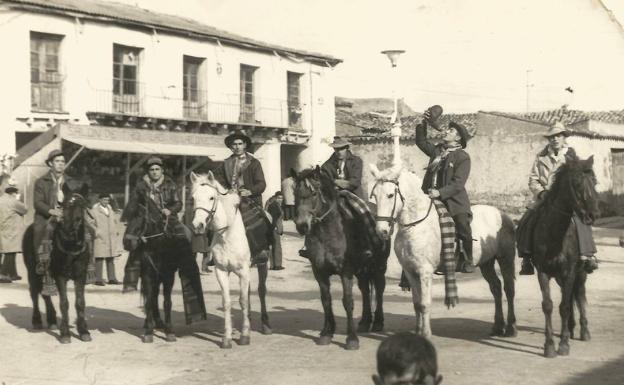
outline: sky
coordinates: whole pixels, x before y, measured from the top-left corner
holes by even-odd
[[[447,112],[463,113],[481,110],[519,112],[555,109],[567,104],[570,108],[586,110],[624,109],[624,29],[611,20],[604,7],[611,9],[619,20],[624,24],[624,0],[530,0],[516,1],[480,0],[179,0],[116,0],[156,11],[192,18],[221,29],[267,42],[331,55],[345,60],[332,71],[335,95],[347,97],[391,97],[394,92],[418,112],[434,104],[441,104]],[[389,49],[406,50],[393,73],[387,58],[379,52]],[[574,93],[564,91],[570,86]]]

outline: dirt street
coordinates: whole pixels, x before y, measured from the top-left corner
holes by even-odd
[[[119,286],[89,287],[86,295],[88,323],[94,341],[85,344],[74,337],[70,345],[61,345],[57,339],[57,331],[33,331],[30,324],[31,306],[25,281],[0,285],[0,384],[99,384],[307,384],[371,384],[370,375],[375,371],[375,351],[381,340],[389,333],[411,330],[415,324],[411,296],[398,288],[396,259],[393,255],[385,299],[385,333],[360,335],[360,350],[345,351],[345,319],[338,278],[333,278],[333,304],[339,332],[331,346],[316,346],[314,342],[323,323],[323,315],[318,290],[307,261],[296,255],[302,241],[290,224],[283,239],[286,270],[270,271],[268,303],[274,335],[266,336],[259,333],[259,302],[256,294],[257,274],[253,274],[251,345],[224,350],[218,347],[223,326],[219,289],[213,273],[202,276],[209,317],[208,321],[188,326],[184,325],[179,281],[175,283],[174,320],[178,341],[172,344],[158,337],[153,344],[143,344],[141,340],[143,317],[138,293],[122,294]],[[547,359],[542,357],[544,319],[541,308],[541,296],[535,276],[517,278],[516,312],[519,332],[517,338],[490,338],[489,333],[493,319],[493,301],[487,285],[479,273],[459,278],[460,305],[449,311],[443,305],[443,283],[436,279],[433,291],[435,295],[432,313],[433,342],[438,350],[440,370],[444,377],[443,384],[624,384],[624,303],[624,249],[618,246],[619,230],[599,228],[595,230],[601,266],[588,280],[589,322],[592,338],[590,342],[572,341],[570,356]],[[234,325],[240,326],[240,310],[235,302]],[[555,330],[559,331],[560,319],[555,309],[554,320]],[[554,300],[557,305],[560,297],[553,281]],[[116,261],[118,272],[122,271],[125,259]],[[361,311],[359,293],[356,297],[356,314]],[[25,276],[21,260],[17,269]],[[75,315],[73,304],[70,312],[73,323]]]

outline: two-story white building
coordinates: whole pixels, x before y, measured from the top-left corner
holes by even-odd
[[[0,0],[0,31],[5,49],[0,74],[3,96],[0,105],[1,142],[0,153],[17,153],[15,174],[19,182],[28,186],[44,171],[43,160],[50,149],[61,146],[77,153],[84,150],[128,153],[128,174],[150,153],[196,157],[208,157],[213,161],[221,161],[230,153],[223,147],[223,138],[234,129],[243,129],[253,138],[255,154],[263,164],[268,185],[266,196],[279,189],[281,177],[289,168],[322,161],[327,153],[325,143],[335,135],[334,93],[332,87],[332,68],[342,61],[330,56],[282,47],[235,35],[189,19],[157,13],[127,5],[89,0]]]

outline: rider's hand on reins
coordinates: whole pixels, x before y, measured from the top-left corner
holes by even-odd
[[[430,189],[428,194],[431,199],[438,199],[440,198],[440,194],[439,190],[435,189]]]

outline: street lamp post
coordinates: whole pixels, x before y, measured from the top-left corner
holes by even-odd
[[[394,153],[393,162],[393,166],[399,166],[401,163],[400,147],[401,125],[400,117],[398,115],[398,104],[396,67],[398,62],[399,56],[406,52],[403,50],[386,50],[381,52],[387,56],[391,63],[394,74],[392,84],[394,104],[394,110],[391,119],[392,128],[391,131],[391,135],[393,139]]]

